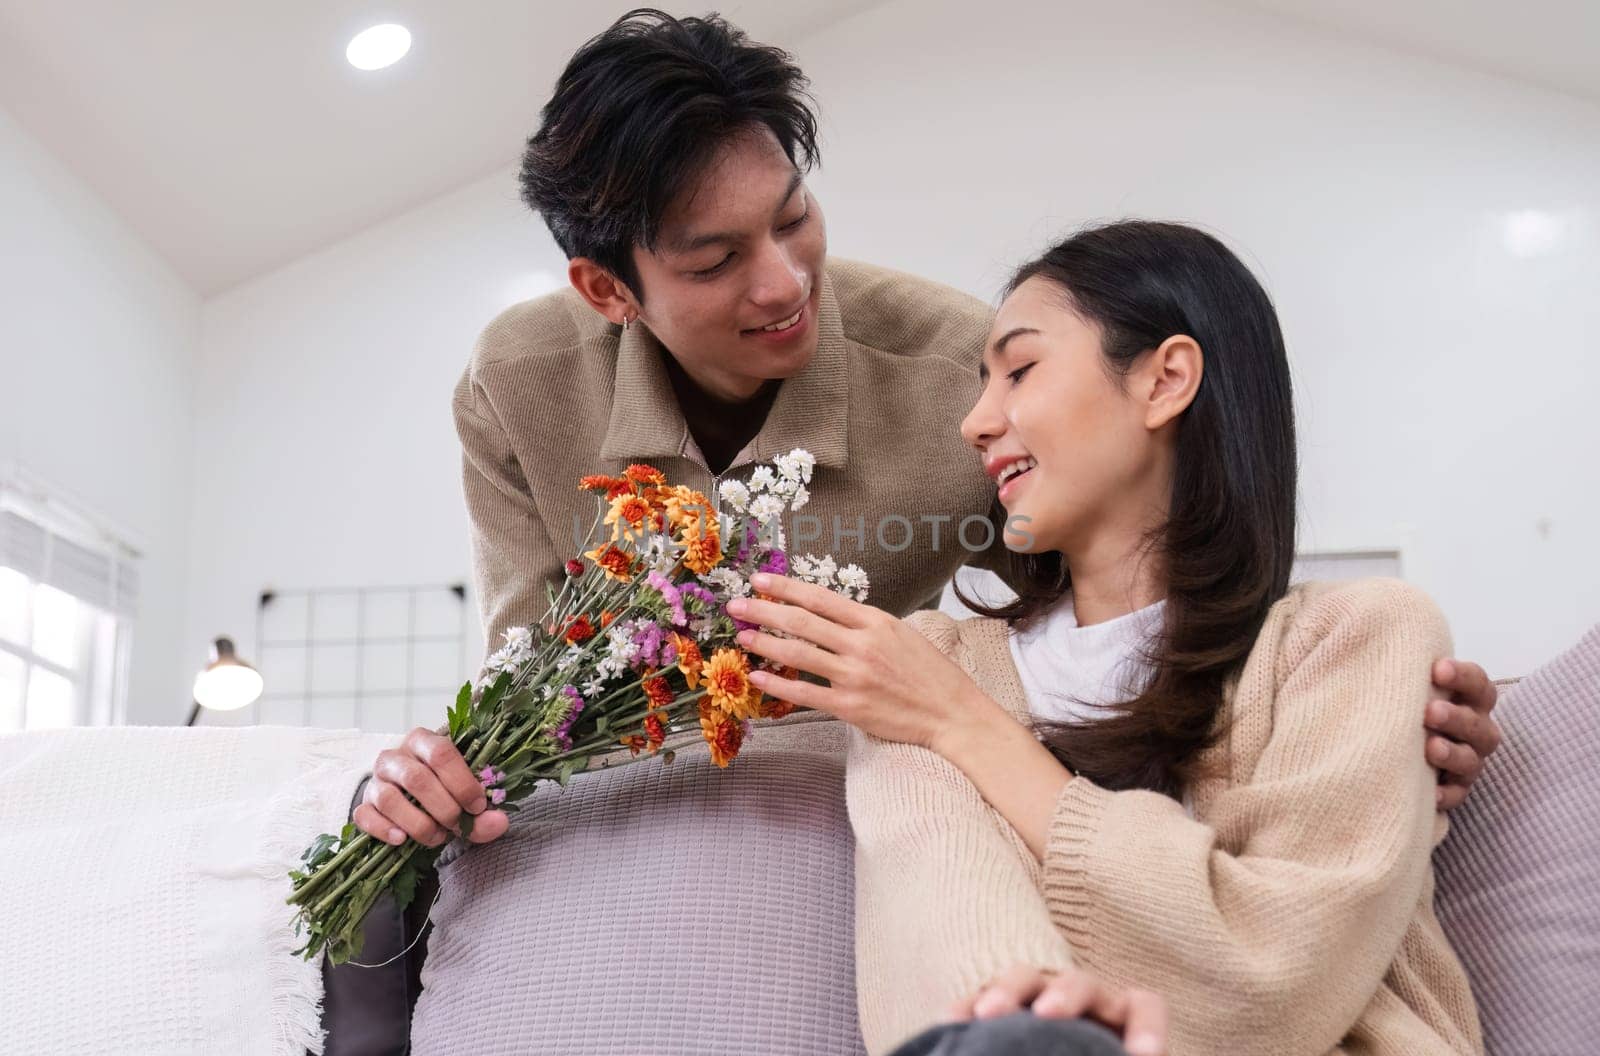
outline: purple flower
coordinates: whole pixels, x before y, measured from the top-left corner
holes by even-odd
[[[735,564],[742,566],[748,558],[751,550],[757,541],[756,533],[753,526],[747,525],[743,540],[737,552]]]
[[[639,669],[662,666],[661,653],[663,646],[667,644],[664,631],[660,625],[652,621],[641,621],[633,637],[633,642],[638,648],[634,666]]]
[[[561,744],[563,750],[570,750],[572,743],[569,732],[584,708],[585,702],[578,690],[570,684],[563,686],[559,692],[568,698],[571,703],[571,708],[566,716],[559,725],[553,735],[556,741]]]
[[[653,571],[645,578],[648,585],[658,591],[671,609],[673,627],[684,627],[687,623],[687,615],[684,609],[681,591],[668,578],[659,572]]]
[[[487,786],[495,783],[494,772],[493,767],[486,766],[479,774],[478,777],[481,785]]]
[[[490,794],[489,799],[493,805],[500,805],[504,801],[506,794],[504,789],[496,788]]]
[[[787,575],[789,568],[786,555],[782,550],[772,550],[768,554],[762,564],[760,571],[781,576]]]
[[[698,599],[707,610],[715,610],[717,603],[717,599],[711,591],[699,584],[690,583],[681,586],[681,593],[684,597]]]

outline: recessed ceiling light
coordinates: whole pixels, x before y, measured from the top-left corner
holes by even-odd
[[[396,62],[408,52],[411,42],[411,35],[405,27],[397,24],[379,24],[356,35],[348,45],[346,53],[348,61],[358,69],[370,71],[384,68]]]

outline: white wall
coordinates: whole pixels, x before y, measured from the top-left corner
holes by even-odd
[[[183,721],[189,695],[181,666],[190,489],[192,368],[198,341],[200,300],[153,252],[5,112],[0,110],[0,475],[16,469],[88,513],[141,550],[141,602],[134,628],[127,719],[134,724]]]
[[[1505,675],[1539,663],[1600,616],[1600,567],[1585,546],[1600,524],[1600,497],[1584,484],[1581,456],[1600,449],[1600,431],[1586,407],[1596,374],[1581,340],[1600,320],[1600,106],[1326,36],[1267,15],[1190,2],[1054,3],[899,0],[791,45],[812,77],[825,114],[827,168],[812,181],[826,209],[833,251],[921,272],[991,298],[1012,266],[1082,220],[1135,214],[1200,221],[1241,249],[1265,280],[1283,314],[1300,387],[1306,549],[1401,548],[1407,575],[1434,593],[1453,621],[1460,652]],[[207,303],[198,387],[198,470],[188,640],[230,630],[247,641],[259,588],[463,579],[469,556],[448,396],[479,328],[500,308],[562,273],[562,261],[539,221],[518,204],[509,170]]]
[[[539,220],[517,201],[514,174],[507,170],[207,302],[203,315],[203,353],[197,379],[197,492],[189,615],[190,638],[202,642],[215,633],[234,633],[243,656],[253,656],[256,599],[263,586],[292,589],[470,581],[470,551],[450,397],[479,329],[502,308],[564,283],[565,262]],[[483,654],[474,601],[468,654],[473,664]]]
[[[1502,675],[1523,671],[1569,644],[1600,617],[1600,497],[1593,460],[1600,447],[1600,421],[1590,408],[1600,373],[1589,339],[1600,327],[1600,106],[1320,33],[1269,15],[1186,1],[1080,2],[896,0],[803,41],[796,50],[821,99],[828,136],[824,172],[812,182],[828,211],[831,251],[901,266],[991,297],[1010,269],[1080,222],[1134,215],[1197,221],[1227,239],[1256,269],[1279,304],[1295,368],[1301,424],[1303,549],[1401,548],[1406,576],[1432,592],[1451,619],[1459,651]]]

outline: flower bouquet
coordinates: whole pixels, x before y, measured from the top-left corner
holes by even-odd
[[[699,491],[668,483],[659,469],[633,464],[619,477],[585,476],[579,488],[596,493],[598,508],[585,553],[567,562],[562,587],[547,586],[548,609],[539,627],[510,629],[476,681],[464,684],[448,714],[448,734],[483,785],[490,804],[510,811],[543,780],[562,783],[603,755],[627,761],[660,753],[670,734],[698,729],[718,767],[730,765],[750,732],[750,720],[786,716],[793,706],[764,696],[748,679],[753,659],[737,647],[736,634],[748,625],[725,613],[726,602],[750,594],[749,576],[758,571],[788,574],[865,601],[868,577],[854,564],[839,569],[831,557],[788,559],[780,517],[804,506],[815,462],[810,453],[799,449],[756,468],[748,482],[727,481],[720,486],[721,512]],[[337,965],[359,954],[361,922],[381,893],[389,891],[402,909],[412,901],[417,882],[442,852],[409,839],[393,846],[346,825],[340,833],[320,835],[303,854],[303,867],[290,873],[296,933],[307,937],[299,953],[309,960],[324,952]],[[469,835],[474,816],[463,812],[459,827]]]

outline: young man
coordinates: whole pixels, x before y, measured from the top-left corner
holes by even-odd
[[[523,158],[522,196],[544,219],[568,258],[571,289],[510,308],[485,328],[454,396],[483,622],[492,644],[506,628],[538,621],[548,581],[557,580],[593,515],[592,497],[576,491],[577,478],[645,461],[713,497],[720,479],[797,446],[817,457],[807,524],[792,528],[790,543],[861,564],[871,576],[873,603],[899,616],[931,604],[962,563],[1003,570],[1006,555],[992,521],[994,487],[957,428],[977,395],[977,368],[991,318],[984,303],[938,284],[871,265],[828,259],[823,213],[803,178],[817,160],[816,123],[802,74],[782,51],[752,43],[723,21],[631,12],[577,52],[562,75]],[[353,818],[364,831],[398,843],[408,836],[434,846],[450,838],[462,810],[477,814],[472,840],[486,843],[507,831],[507,815],[486,808],[481,788],[447,738],[420,728],[379,757]],[[1490,717],[1495,691],[1476,664],[1448,663],[1435,670],[1441,698],[1428,708],[1429,759],[1445,771],[1440,805],[1459,803],[1499,737]]]

